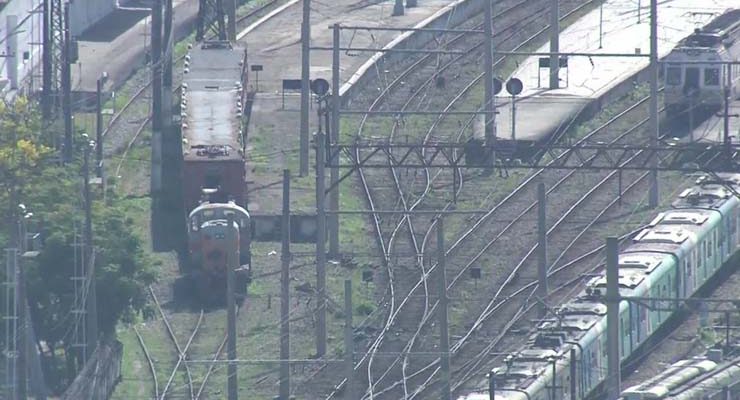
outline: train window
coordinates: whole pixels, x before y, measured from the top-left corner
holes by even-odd
[[[678,67],[669,66],[666,70],[666,83],[669,85],[680,85],[681,81],[681,69],[682,68]]]
[[[707,252],[707,257],[711,257],[712,256],[713,242],[712,244],[713,239],[713,235],[708,239],[708,243],[706,248]]]
[[[719,68],[704,68],[704,82],[705,86],[715,86],[719,85],[720,75]]]

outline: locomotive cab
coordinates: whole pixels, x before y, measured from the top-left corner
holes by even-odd
[[[243,293],[249,280],[250,268],[249,263],[251,222],[247,211],[233,202],[223,203],[214,203],[204,202],[193,210],[188,216],[188,248],[191,274],[189,287],[194,288],[198,298],[203,302],[211,304],[219,302],[225,292],[227,269],[227,256],[237,250],[239,265],[236,271],[236,283],[237,293]],[[231,215],[235,219],[232,227],[228,227],[228,219]],[[228,241],[231,228],[236,242]],[[180,296],[185,296],[190,290],[180,289]]]

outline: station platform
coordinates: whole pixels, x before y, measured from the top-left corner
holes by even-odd
[[[96,92],[97,79],[106,71],[109,77],[104,89],[108,91],[119,86],[145,63],[145,57],[149,47],[151,29],[150,22],[150,10],[144,7],[121,7],[89,29],[78,38],[79,54],[78,62],[72,66],[72,91],[80,94]],[[174,0],[173,7],[174,20],[173,25],[176,40],[184,37],[194,25],[198,7],[198,0]]]
[[[512,132],[512,98],[504,89],[496,98],[497,112],[495,124],[496,136],[499,140],[536,141],[543,140],[564,127],[588,107],[608,94],[618,85],[635,77],[649,65],[650,39],[650,13],[648,0],[641,2],[642,7],[639,11],[634,0],[605,0],[601,10],[596,8],[562,31],[560,35],[560,52],[615,54],[642,54],[646,57],[572,56],[567,59],[567,67],[560,68],[559,77],[560,89],[549,89],[549,68],[540,66],[540,56],[529,56],[508,79],[515,77],[523,82],[523,92],[514,99],[515,112],[514,127]],[[658,3],[658,42],[659,58],[667,55],[680,40],[728,9],[740,7],[740,0],[675,0]],[[550,52],[549,42],[535,51],[539,53]]]
[[[302,2],[298,2],[248,32],[241,41],[247,44],[250,65],[263,65],[258,85],[255,72],[249,75],[251,90],[259,88],[251,110],[247,141],[248,167],[249,206],[250,211],[260,213],[275,213],[280,211],[282,190],[279,184],[283,168],[289,168],[295,177],[298,173],[298,155],[300,123],[300,97],[298,91],[286,94],[283,108],[282,79],[301,79],[300,23],[302,12]],[[312,14],[311,23],[313,47],[331,47],[333,38],[330,26],[335,23],[351,26],[402,27],[413,27],[455,1],[451,0],[420,0],[417,7],[406,8],[403,16],[392,17],[393,1],[386,2],[347,0],[336,0],[329,2],[312,2]],[[297,179],[291,189],[292,202],[299,212],[315,212],[315,194],[313,186],[314,151],[310,150],[311,178]],[[380,48],[392,41],[401,32],[359,32],[353,36],[352,32],[342,31],[341,41],[343,45],[350,44],[354,47]],[[344,85],[366,61],[376,53],[372,52],[359,53],[342,51],[340,61],[340,82]],[[311,51],[310,79],[323,78],[331,82],[332,56],[331,51]],[[311,132],[317,131],[316,104],[312,104],[310,116]]]

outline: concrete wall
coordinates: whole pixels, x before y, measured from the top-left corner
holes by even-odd
[[[25,87],[35,90],[39,89],[41,84],[41,78],[31,76],[32,67],[40,65],[41,59],[41,46],[32,44],[41,42],[42,28],[41,21],[41,14],[31,12],[35,10],[41,11],[42,0],[11,0],[0,13],[0,54],[4,55],[0,59],[0,97],[16,89]],[[15,29],[7,25],[15,17]],[[28,56],[24,61],[24,54]]]
[[[70,4],[70,24],[72,36],[79,36],[87,29],[99,21],[117,8],[117,0],[72,0]]]

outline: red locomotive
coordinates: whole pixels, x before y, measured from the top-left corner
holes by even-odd
[[[246,52],[228,42],[202,42],[195,48],[191,48],[186,58],[182,90],[181,106],[183,149],[182,183],[184,205],[188,218],[187,224],[188,242],[188,267],[200,301],[212,303],[223,299],[225,291],[226,259],[228,253],[239,251],[239,267],[237,275],[237,288],[245,289],[248,273],[249,252],[250,228],[249,215],[246,210],[246,171],[243,134],[244,124],[243,114],[246,97]],[[234,215],[237,243],[228,243],[227,215]]]

